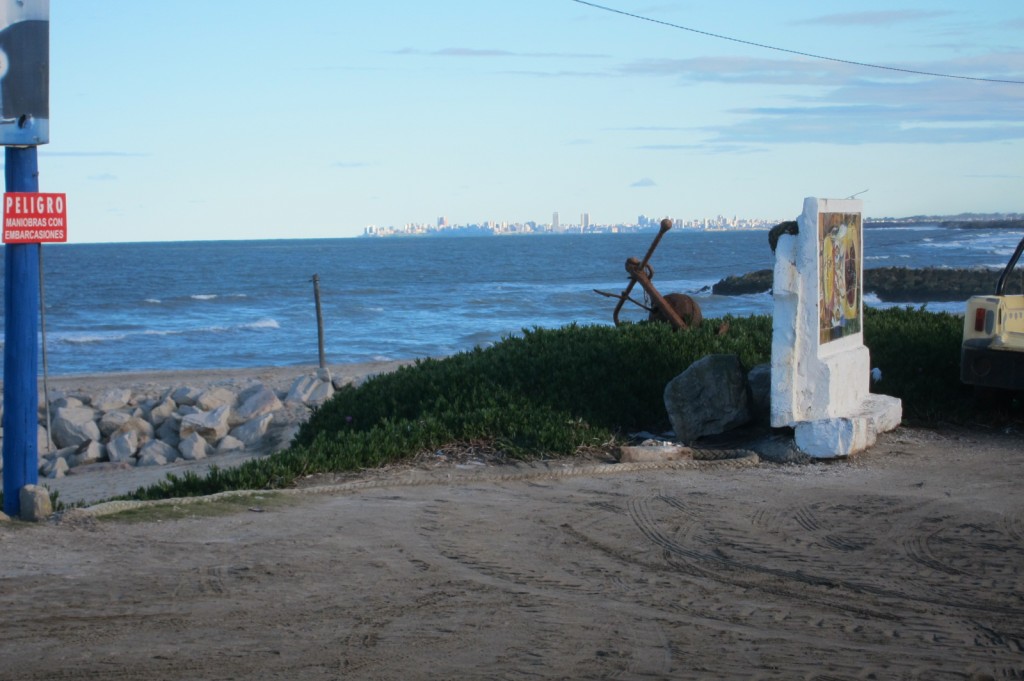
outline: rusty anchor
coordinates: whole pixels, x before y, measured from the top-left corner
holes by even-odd
[[[661,239],[672,228],[672,221],[666,217],[660,224],[660,229],[642,260],[632,257],[626,260],[625,267],[630,279],[629,283],[623,293],[615,294],[594,289],[594,292],[607,297],[617,298],[618,302],[613,313],[613,320],[616,325],[620,325],[619,314],[626,301],[632,302],[649,312],[649,321],[668,321],[677,331],[700,326],[702,319],[701,310],[697,302],[687,295],[674,292],[664,296],[655,288],[652,282],[654,271],[649,262]],[[652,303],[647,305],[630,297],[630,293],[638,282]]]

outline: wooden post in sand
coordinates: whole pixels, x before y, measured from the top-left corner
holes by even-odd
[[[319,279],[318,274],[313,274],[312,279],[314,291],[318,336],[319,368],[326,368],[326,362],[324,344],[324,336],[322,310],[319,286]]]

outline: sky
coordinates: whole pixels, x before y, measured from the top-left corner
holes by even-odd
[[[603,0],[598,4],[650,19],[638,19],[569,0],[356,0],[159,2],[131,0],[52,0],[50,12],[50,143],[39,148],[40,191],[67,193],[69,242],[106,242],[355,237],[369,225],[400,227],[409,223],[538,222],[575,223],[587,211],[593,223],[634,223],[639,215],[685,219],[714,217],[793,219],[807,196],[842,198],[859,193],[866,217],[1024,211],[1024,84],[988,82],[980,79],[1024,81],[1024,4],[1018,0],[917,0],[805,1]],[[961,77],[948,78],[866,67],[847,61]],[[843,60],[829,61],[762,46]]]

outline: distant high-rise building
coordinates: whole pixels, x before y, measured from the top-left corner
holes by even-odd
[[[437,218],[437,225],[439,228],[443,228],[448,226],[448,222],[446,216],[441,216]]]
[[[588,229],[590,225],[590,217],[589,212],[584,212],[581,216],[581,229],[584,231]]]
[[[552,222],[552,232],[556,233],[560,233],[562,230],[560,226],[559,219],[559,214],[557,211],[553,213]]]

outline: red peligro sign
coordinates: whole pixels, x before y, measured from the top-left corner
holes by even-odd
[[[39,193],[9,192],[4,194],[3,205],[3,243],[8,244],[54,242],[67,242],[67,232],[66,194],[61,193]]]

